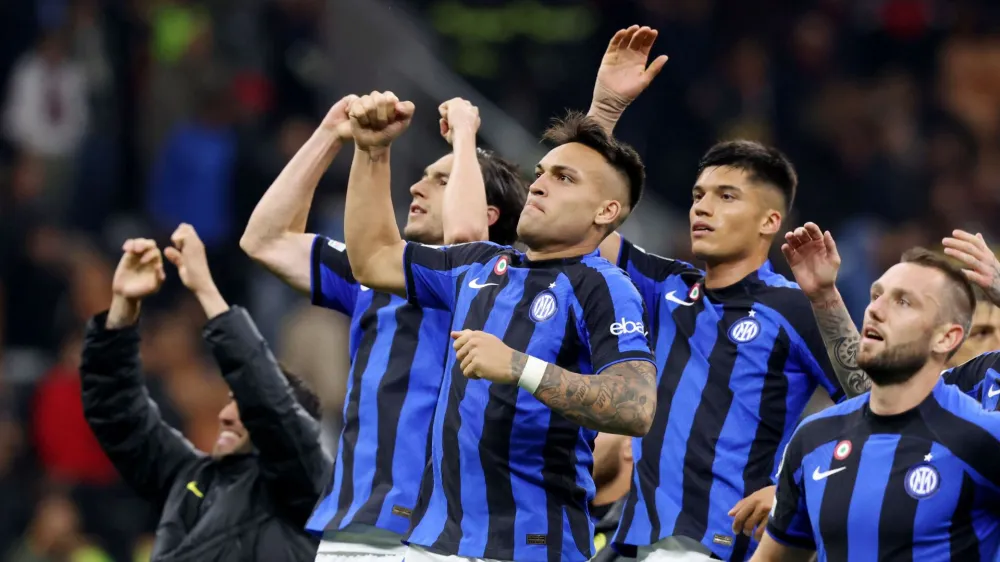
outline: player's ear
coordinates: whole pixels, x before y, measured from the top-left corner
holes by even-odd
[[[932,340],[932,352],[946,356],[963,344],[965,336],[965,332],[963,327],[956,323],[947,323],[937,330]]]
[[[767,209],[764,214],[761,220],[760,233],[765,236],[774,237],[780,232],[783,218],[781,212],[775,209]]]
[[[499,218],[500,212],[498,208],[494,206],[487,206],[487,216],[488,226],[493,226]]]
[[[595,224],[603,226],[614,224],[618,219],[620,217],[623,210],[621,203],[613,199],[602,201],[596,212],[595,220]]]

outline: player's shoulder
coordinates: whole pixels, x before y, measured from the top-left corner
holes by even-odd
[[[618,259],[618,265],[624,265],[635,262],[654,263],[660,268],[668,270],[671,275],[694,271],[703,272],[698,268],[692,264],[683,260],[667,257],[648,251],[622,236]]]
[[[943,379],[934,389],[932,393],[934,401],[953,416],[989,431],[996,439],[1000,440],[1000,415],[995,412],[985,410],[979,401],[970,396],[957,385],[949,384]]]
[[[793,438],[800,442],[800,446],[805,454],[823,444],[831,441],[846,433],[849,428],[862,421],[863,408],[869,403],[870,394],[866,393],[826,408],[803,419],[797,428]]]
[[[1000,373],[996,372],[996,367],[1000,362],[1000,351],[991,351],[976,356],[961,364],[951,368],[943,372],[942,376],[947,384],[953,384],[957,385],[967,392],[970,386],[977,383],[987,376],[988,372],[992,370],[995,374],[994,377],[1000,377]]]
[[[568,265],[564,270],[565,274],[574,280],[574,284],[578,286],[585,286],[593,284],[599,284],[613,288],[626,287],[633,287],[629,274],[596,253],[592,253],[585,256],[576,263]]]

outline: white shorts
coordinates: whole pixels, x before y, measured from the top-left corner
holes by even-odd
[[[702,562],[715,560],[710,555],[703,552],[707,549],[702,545],[686,537],[668,537],[652,545],[644,546],[637,548],[636,562]]]
[[[492,559],[475,558],[453,555],[444,555],[431,552],[419,546],[414,545],[410,545],[405,555],[404,562],[500,562]]]
[[[371,526],[352,525],[343,531],[325,533],[317,551],[316,562],[402,562],[406,551],[406,546],[402,544],[400,535]]]

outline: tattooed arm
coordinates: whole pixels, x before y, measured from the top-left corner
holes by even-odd
[[[841,386],[849,397],[856,396],[868,391],[871,386],[871,381],[863,370],[858,367],[857,358],[860,341],[860,335],[839,292],[835,289],[819,298],[811,299],[812,307],[821,336],[834,371]]]
[[[656,369],[653,363],[644,360],[620,361],[596,375],[582,375],[561,368],[553,364],[546,364],[543,376],[533,396],[571,421],[597,431],[642,437],[649,430],[656,407]],[[528,362],[528,355],[514,351],[511,367],[513,374],[519,379]]]

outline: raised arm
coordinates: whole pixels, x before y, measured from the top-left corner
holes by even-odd
[[[479,109],[462,98],[455,98],[439,105],[441,133],[452,147],[453,162],[444,193],[442,215],[444,241],[445,245],[489,240],[489,229],[488,206],[484,179],[477,152],[476,135],[480,125]]]
[[[414,109],[412,102],[400,102],[392,92],[373,92],[354,101],[348,109],[356,148],[348,183],[344,227],[348,256],[357,281],[374,290],[406,296],[406,280],[403,268],[403,255],[405,244],[400,235],[395,220],[390,191],[390,145],[409,125]]]
[[[114,276],[114,295],[109,312],[96,316],[87,327],[81,362],[82,396],[85,417],[102,448],[127,483],[141,496],[157,504],[163,503],[176,477],[186,466],[200,458],[195,448],[176,431],[165,424],[142,382],[137,323],[142,299],[158,291],[164,277],[160,251],[152,240],[137,239],[127,241],[123,248],[124,254]]]
[[[346,108],[358,96],[348,96],[335,103],[319,127],[288,163],[261,199],[251,216],[239,245],[247,255],[300,292],[309,293],[311,285],[311,253],[315,236],[305,233],[308,216],[317,185],[345,141],[352,139]]]
[[[796,281],[809,299],[829,358],[841,387],[850,398],[870,390],[871,381],[857,363],[857,356],[860,343],[860,335],[835,284],[841,260],[830,231],[824,232],[814,223],[810,222],[786,234],[786,240],[781,249],[792,270]]]
[[[662,69],[669,58],[665,55],[658,56],[647,68],[648,57],[658,34],[657,30],[634,25],[626,29],[618,31],[611,40],[601,62],[595,83],[592,102],[587,115],[598,121],[607,132],[611,133],[627,107],[646,89]]]

